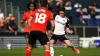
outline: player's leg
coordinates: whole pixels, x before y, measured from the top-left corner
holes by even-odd
[[[28,43],[26,51],[26,56],[31,56],[32,47],[35,43],[37,39],[34,33],[35,32],[30,32],[29,40]]]
[[[51,56],[54,56],[54,50],[53,46],[55,41],[52,39],[50,41],[50,52]]]
[[[26,50],[26,54],[25,55],[27,56],[31,56],[32,46],[29,44],[28,43]]]
[[[50,41],[49,40],[46,34],[45,34],[41,32],[40,31],[38,38],[39,41],[44,48],[45,50],[45,56],[50,56],[50,48],[48,43],[46,43]]]
[[[25,36],[26,42],[26,49],[28,44],[29,38],[29,33],[27,32],[25,32]]]
[[[26,46],[27,48],[29,38],[26,38]]]
[[[72,49],[75,53],[79,54],[80,52],[78,49],[73,46],[71,42],[66,35],[64,38],[64,43]]]
[[[45,48],[45,56],[51,56],[50,53],[50,48],[48,44],[46,44],[42,46]]]
[[[56,36],[57,37],[58,36],[53,35],[51,38],[50,43],[50,52],[51,56],[54,56],[54,50],[53,46],[54,44],[57,40]]]
[[[65,44],[71,48],[72,48],[72,49],[75,53],[79,54],[80,52],[77,48],[73,47],[72,42],[71,44],[70,40],[64,40]]]

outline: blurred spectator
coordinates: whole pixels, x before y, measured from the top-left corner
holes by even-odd
[[[62,0],[60,0],[56,3],[57,9],[56,13],[58,14],[59,10],[62,8],[64,8],[64,4]]]
[[[72,2],[71,1],[67,1],[65,4],[65,9],[68,10],[72,10]]]
[[[80,12],[79,19],[81,23],[85,24],[85,20],[84,22],[82,15],[83,17],[83,12],[81,8]]]
[[[10,18],[14,16],[10,13],[9,14],[7,18],[6,16],[5,23],[5,24],[9,22]]]
[[[91,6],[89,6],[89,9],[96,9],[97,7],[97,5],[95,1],[94,0]]]
[[[1,10],[0,8],[0,31],[3,29],[4,25],[4,15]]]
[[[60,0],[55,0],[57,2]]]
[[[8,20],[10,21],[6,23],[6,31],[9,32],[13,32],[17,31],[18,27],[16,22],[15,21],[15,17],[12,17]]]
[[[58,10],[56,5],[57,1],[55,0],[48,0],[48,10],[49,10],[53,13],[54,17],[57,13],[57,9]]]
[[[95,20],[96,13],[94,8],[88,8],[88,14],[92,16],[91,17],[87,22],[88,26],[97,26],[96,19]]]
[[[69,19],[72,26],[72,2],[71,1],[67,1],[65,4],[65,14]]]
[[[55,7],[55,2],[52,0],[48,0],[48,10],[50,10],[54,15],[56,10],[55,8],[56,6]],[[47,25],[47,30],[50,30],[51,29],[51,25],[50,20]]]
[[[51,12],[53,8],[52,9],[52,4],[53,0],[48,0],[48,8]]]
[[[82,9],[82,5],[81,5],[80,1],[76,1],[75,6],[74,4],[74,8],[75,12],[74,11],[75,15],[75,16],[73,20],[74,22],[74,24],[79,25],[83,25],[80,20],[80,14],[81,16],[80,11]]]
[[[48,0],[48,3],[52,3],[54,1],[52,0]]]
[[[87,22],[88,26],[97,26],[96,19],[95,20],[96,13],[95,8],[96,10],[97,6],[96,2],[93,1],[92,5],[88,7],[87,11],[89,15],[90,13],[91,17]]]
[[[75,5],[73,6],[76,8],[82,8],[82,6],[80,2],[81,1],[77,1]]]
[[[14,16],[10,13],[9,14],[7,18],[6,16],[6,20],[8,20],[12,17]]]
[[[9,29],[8,24],[11,17],[13,17],[11,13],[9,13],[8,17],[6,17],[5,22],[5,26],[7,32]]]

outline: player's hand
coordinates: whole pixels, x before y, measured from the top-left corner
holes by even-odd
[[[52,37],[51,36],[53,35],[53,32],[51,31],[49,31],[48,36]]]
[[[86,21],[82,20],[82,23],[85,24],[85,22]]]
[[[22,20],[19,22],[23,24],[25,22]]]
[[[74,31],[71,30],[67,31],[68,33],[72,34],[73,32]]]
[[[69,26],[67,29],[66,27],[66,31],[71,34],[73,33],[73,30],[70,30]]]

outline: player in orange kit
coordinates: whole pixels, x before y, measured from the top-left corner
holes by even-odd
[[[26,23],[26,24],[24,28],[25,35],[26,41],[26,48],[28,43],[29,37],[29,33],[30,31],[28,26],[28,22],[32,16],[31,15],[32,13],[35,9],[36,5],[32,2],[31,2],[27,4],[27,6],[29,10],[30,11],[25,12],[22,20],[21,19],[21,23],[27,22]]]
[[[28,48],[26,50],[26,56],[31,56],[32,47],[36,42],[36,40],[39,40],[40,44],[44,47],[45,51],[45,56],[50,56],[50,48],[48,44],[46,43],[49,41],[47,35],[46,34],[46,30],[47,24],[50,20],[52,26],[52,30],[54,27],[54,23],[53,16],[51,12],[52,11],[47,10],[46,6],[47,8],[47,0],[40,0],[40,3],[41,7],[35,10],[32,14],[33,19],[32,20],[30,24],[29,24],[31,32],[30,33],[29,41]]]

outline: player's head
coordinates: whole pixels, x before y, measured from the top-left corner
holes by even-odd
[[[93,6],[97,6],[97,4],[94,0],[92,3]]]
[[[59,15],[62,17],[66,16],[65,15],[65,8],[61,8],[59,11]]]
[[[32,2],[29,2],[27,5],[27,7],[28,9],[33,11],[34,9],[35,11],[36,5],[36,4]]]
[[[47,7],[48,2],[46,1],[48,0],[40,0],[40,6],[43,7]]]
[[[75,2],[78,4],[80,4],[80,1]]]

